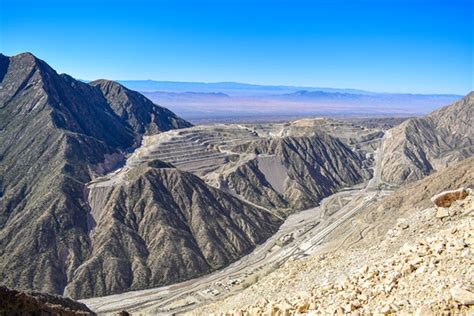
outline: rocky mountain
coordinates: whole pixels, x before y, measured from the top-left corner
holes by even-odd
[[[29,54],[21,54],[10,58],[1,55],[0,116],[0,193],[0,283],[14,288],[69,295],[75,297],[89,297],[158,286],[198,276],[226,265],[252,250],[257,245],[274,233],[281,223],[281,219],[228,193],[210,186],[193,174],[176,169],[171,165],[156,160],[134,166],[123,181],[107,187],[89,187],[90,182],[124,164],[126,152],[138,146],[143,135],[160,133],[172,129],[192,126],[168,110],[158,106],[139,94],[111,81],[99,80],[89,84],[78,81],[67,75],[59,75],[44,62]]]
[[[26,52],[13,57],[0,56],[0,283],[13,288],[68,295],[77,298],[99,296],[155,287],[199,276],[227,265],[248,253],[278,230],[283,218],[293,211],[316,206],[322,199],[342,188],[363,182],[369,178],[373,152],[383,132],[360,126],[324,122],[319,129],[305,121],[284,125],[275,129],[271,126],[257,128],[241,125],[222,125],[188,128],[191,124],[143,96],[112,81],[102,80],[86,83],[56,72],[43,61]],[[385,140],[383,160],[385,182],[410,181],[472,154],[472,93],[462,101],[423,118],[408,120],[390,130]],[[451,182],[458,185],[467,181]]]
[[[365,159],[360,153],[353,151],[345,144],[338,139],[319,131],[314,136],[271,138],[245,144],[231,149],[236,152],[256,153],[257,157],[237,167],[223,172],[220,178],[220,186],[228,189],[255,203],[269,207],[282,209],[289,208],[293,211],[307,208],[317,205],[321,199],[333,193],[339,188],[359,183],[371,176],[362,164]]]
[[[169,165],[154,161],[136,168],[128,173],[124,182],[114,186],[106,193],[108,197],[105,207],[100,207],[95,215],[97,225],[91,234],[92,248],[84,263],[80,265],[65,291],[74,297],[89,297],[122,292],[128,290],[149,288],[194,277],[227,265],[251,250],[257,245],[273,234],[281,223],[280,219],[240,200],[232,195],[210,186],[198,177],[188,172],[181,171]],[[91,189],[91,195],[104,194],[103,190]]]
[[[67,75],[59,75],[43,61],[28,53],[11,57],[0,55],[0,276],[1,283],[13,287],[61,294],[76,270],[88,256],[92,247],[87,221],[89,207],[84,195],[85,185],[95,176],[108,171],[123,160],[124,151],[139,144],[143,132],[165,131],[173,127],[186,127],[191,125],[133,92],[109,82],[89,84],[78,81]]]
[[[433,172],[444,168],[452,163],[474,155],[474,123],[472,119],[474,115],[474,91],[451,105],[442,108],[424,117],[410,119],[388,131],[384,144],[384,158],[382,162],[382,179],[389,183],[398,185],[420,179]]]

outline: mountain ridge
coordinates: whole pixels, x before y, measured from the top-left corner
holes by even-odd
[[[1,80],[0,85],[0,193],[0,272],[2,283],[14,287],[62,294],[68,280],[91,248],[87,224],[87,202],[84,198],[84,186],[96,175],[109,170],[122,160],[127,149],[139,144],[141,136],[133,131],[127,119],[120,118],[114,111],[99,88],[76,80],[67,75],[59,75],[43,61],[28,52],[11,57],[0,57]]]
[[[333,193],[340,187],[353,185],[369,178],[369,174],[362,167],[364,158],[359,153],[353,152],[346,144],[322,131],[313,136],[307,137],[289,137],[264,140],[234,147],[232,151],[259,154],[263,156],[251,160],[236,168],[223,172],[219,179],[219,186],[229,189],[253,202],[267,207],[286,208],[290,207],[294,210],[301,210],[317,205],[321,199]],[[273,185],[267,180],[271,176],[270,172],[265,172],[265,167],[268,163],[279,166],[282,174],[275,178]]]

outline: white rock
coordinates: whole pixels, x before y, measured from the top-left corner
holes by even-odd
[[[450,293],[453,299],[458,302],[464,305],[474,305],[474,293],[471,292],[467,290],[463,289],[459,287],[453,287],[450,291]]]
[[[425,305],[420,307],[416,310],[414,315],[417,316],[428,316],[433,315],[433,313],[429,307]]]
[[[438,208],[435,216],[437,217],[435,218],[441,219],[449,216],[449,213],[447,209],[445,208]]]

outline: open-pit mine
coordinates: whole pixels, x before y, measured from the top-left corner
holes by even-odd
[[[125,185],[138,166],[160,161],[163,168],[175,168],[194,174],[211,186],[227,192],[263,212],[267,212],[284,221],[274,234],[248,254],[220,270],[182,282],[155,288],[81,300],[98,313],[111,313],[123,310],[131,312],[162,313],[179,313],[189,311],[198,306],[240,291],[288,260],[307,256],[317,251],[329,233],[357,212],[373,204],[391,191],[390,186],[380,180],[379,164],[383,157],[384,129],[378,126],[366,127],[363,121],[337,120],[322,118],[313,118],[284,123],[252,124],[221,124],[197,126],[144,137],[141,146],[131,153],[122,167],[89,183],[89,200],[94,221],[100,221],[101,213],[113,187]],[[297,147],[308,141],[329,137],[331,142],[345,150],[350,151],[358,161],[357,176],[348,176],[328,182],[327,186],[315,191],[305,188],[301,189],[303,202],[297,203],[291,200],[292,190],[313,171],[302,168],[296,173],[289,163],[302,164],[309,158],[301,158],[308,154],[306,149]],[[268,187],[267,199],[262,199],[252,192],[252,186]],[[304,194],[314,194],[320,203],[309,207],[313,200],[307,198]],[[328,162],[319,162],[320,175],[325,174]],[[238,182],[237,178],[248,178],[255,177],[254,182]],[[349,156],[341,157],[341,164],[351,164]],[[243,173],[249,165],[255,168],[253,172]],[[324,187],[326,180],[322,175],[319,180]],[[289,151],[296,153],[297,157],[293,158]],[[271,144],[282,144],[280,149]]]

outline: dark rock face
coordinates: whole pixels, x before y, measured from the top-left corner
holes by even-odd
[[[0,55],[0,256],[0,282],[11,287],[61,294],[77,268],[87,257],[92,248],[87,226],[88,206],[84,196],[84,185],[98,172],[103,171],[110,157],[119,157],[125,149],[138,144],[141,134],[130,116],[122,117],[115,112],[119,106],[109,100],[99,87],[80,82],[66,75],[59,75],[45,63],[27,52],[10,58]],[[137,97],[126,104],[129,109],[140,108],[146,103],[153,131],[166,130],[173,127],[186,127],[190,124],[178,118],[167,110],[152,106]],[[95,168],[103,162],[102,168]],[[167,113],[161,118],[160,113]]]
[[[88,257],[77,270],[71,282],[65,290],[74,297],[85,297],[98,296],[130,290],[154,287],[200,275],[222,267],[236,260],[273,234],[281,223],[277,217],[245,203],[231,195],[208,185],[198,177],[190,173],[171,168],[155,168],[143,165],[139,167],[127,178],[125,183],[115,185],[109,195],[108,202],[97,217],[97,226],[92,234],[92,248]]]
[[[0,315],[4,315],[8,316],[12,315],[62,315],[66,316],[75,315],[96,315],[86,305],[75,301],[71,299],[55,295],[46,294],[35,292],[23,292],[10,289],[4,286],[0,286]]]
[[[474,91],[461,100],[433,112],[425,117],[411,119],[388,131],[384,146],[385,154],[382,163],[382,179],[389,183],[398,185],[418,180],[453,163],[457,162],[474,155]]]

